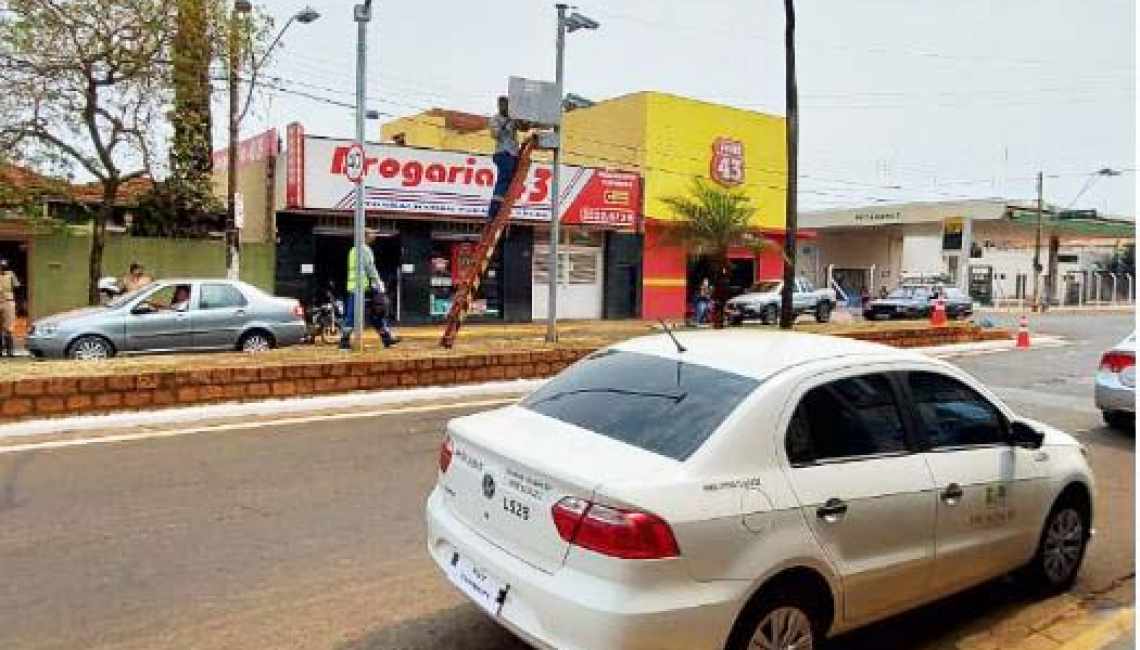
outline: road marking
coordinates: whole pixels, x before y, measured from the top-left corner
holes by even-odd
[[[129,442],[214,433],[325,422],[362,419],[419,413],[501,406],[518,402],[517,398],[497,399],[403,407],[377,410],[286,418],[253,422],[242,422],[164,431],[154,431],[32,443],[0,447],[0,455],[31,451],[41,451],[93,445]]]
[[[1130,607],[1125,607],[1103,622],[1087,630],[1071,640],[1060,645],[1056,650],[1097,650],[1104,648],[1134,627],[1134,609]]]

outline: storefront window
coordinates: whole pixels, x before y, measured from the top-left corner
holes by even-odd
[[[465,270],[475,262],[474,254],[477,242],[468,240],[457,241],[433,239],[429,261],[430,275],[429,312],[432,317],[441,318],[446,316],[450,308],[453,295],[459,285]],[[483,278],[472,305],[469,316],[485,316],[495,318],[502,317],[503,309],[500,276],[500,255],[496,255]]]

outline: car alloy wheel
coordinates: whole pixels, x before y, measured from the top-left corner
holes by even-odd
[[[1053,584],[1061,584],[1070,580],[1079,566],[1085,541],[1085,531],[1082,517],[1074,508],[1067,507],[1056,512],[1051,520],[1045,536],[1042,551],[1042,565],[1046,576]]]
[[[763,650],[812,650],[814,646],[813,629],[809,617],[797,607],[785,606],[771,610],[759,622],[748,647]]]
[[[760,317],[763,324],[768,325],[774,324],[778,319],[778,311],[776,306],[771,304],[766,306],[762,309]]]
[[[817,306],[816,317],[817,322],[822,323],[827,323],[830,319],[832,308],[830,302],[822,302]]]
[[[88,336],[78,339],[72,346],[70,355],[72,359],[81,360],[96,360],[109,358],[111,355],[111,351],[107,343],[96,337]]]
[[[263,334],[256,333],[245,336],[241,347],[242,351],[252,353],[269,351],[272,347],[270,340]]]

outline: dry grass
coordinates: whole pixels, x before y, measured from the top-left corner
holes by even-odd
[[[0,382],[26,378],[132,375],[155,372],[241,367],[251,365],[266,366],[358,360],[406,359],[447,356],[459,353],[492,354],[499,352],[536,351],[560,348],[600,347],[629,338],[660,331],[659,323],[646,321],[592,321],[567,323],[559,325],[559,342],[552,344],[545,341],[545,325],[541,323],[510,325],[471,325],[464,328],[454,349],[449,351],[439,347],[438,342],[441,331],[439,327],[402,328],[399,333],[404,342],[393,348],[385,350],[374,336],[367,337],[364,354],[341,353],[332,345],[304,345],[252,355],[236,352],[135,356],[90,362],[66,360],[39,361],[20,359],[0,362]],[[805,320],[797,325],[796,331],[840,335],[870,330],[899,329],[913,330],[927,327],[925,322],[879,323],[857,322],[819,324]],[[746,329],[775,329],[756,325],[746,325]],[[671,327],[684,331],[693,330],[670,323]]]

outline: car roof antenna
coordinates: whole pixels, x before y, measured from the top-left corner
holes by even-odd
[[[687,351],[687,348],[684,347],[675,336],[672,331],[663,318],[658,320],[662,326],[664,330],[669,336],[672,340],[676,346],[679,353],[683,353]]]

